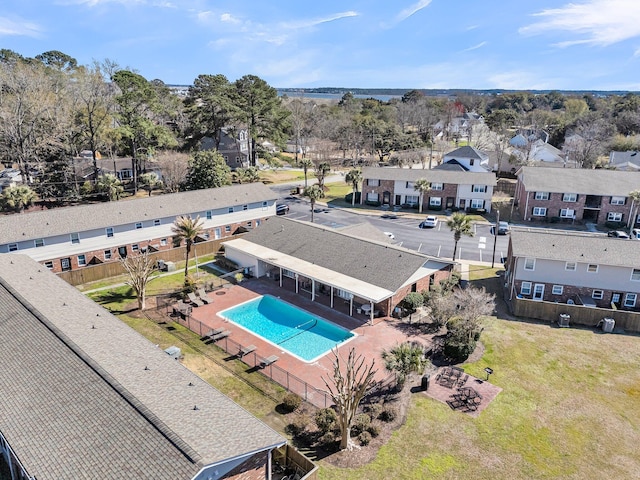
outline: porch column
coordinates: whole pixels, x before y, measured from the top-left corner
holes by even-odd
[[[350,311],[349,315],[352,316],[353,316],[353,295],[351,295],[350,300]]]
[[[312,290],[311,296],[311,300],[314,301],[315,301],[315,281],[312,277],[311,282],[311,292]]]
[[[299,292],[298,274],[297,273],[294,275],[295,279],[295,293],[298,294]]]
[[[334,289],[332,285],[330,288],[330,305],[332,309],[334,306],[334,293],[333,291]]]
[[[370,321],[371,325],[373,325],[374,313],[374,306],[373,301],[370,301]]]

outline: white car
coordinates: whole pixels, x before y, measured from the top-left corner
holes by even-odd
[[[394,240],[395,239],[395,235],[391,232],[384,232],[384,233],[390,240]]]
[[[425,218],[425,220],[420,224],[420,228],[432,228],[436,227],[438,222],[438,218],[434,215],[430,215]]]

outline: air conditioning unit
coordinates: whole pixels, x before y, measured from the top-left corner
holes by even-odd
[[[568,314],[560,314],[559,316],[558,323],[559,327],[569,327],[570,319],[570,315]]]

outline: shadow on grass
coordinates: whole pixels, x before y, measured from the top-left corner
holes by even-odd
[[[125,291],[114,291],[110,290],[98,295],[92,297],[95,302],[106,307],[112,313],[117,315],[127,313],[128,313],[139,309],[137,303],[130,308],[123,308],[136,299],[137,297],[133,289],[130,288]]]

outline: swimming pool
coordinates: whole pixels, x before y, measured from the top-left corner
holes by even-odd
[[[325,354],[333,348],[351,339],[355,334],[270,295],[265,295],[220,312],[218,315],[257,335],[306,362],[311,362]]]

